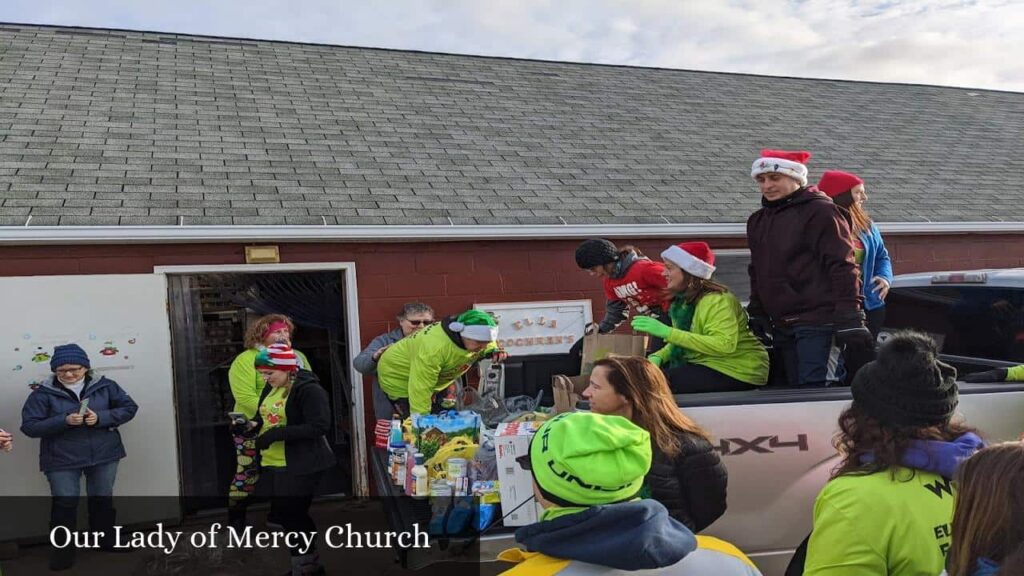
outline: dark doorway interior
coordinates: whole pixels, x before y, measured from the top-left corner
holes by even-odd
[[[278,313],[289,315],[297,326],[292,346],[304,353],[330,396],[335,428],[328,438],[338,458],[338,466],[321,485],[320,494],[352,494],[350,405],[348,373],[344,283],[341,271],[291,273],[241,273],[172,275],[168,278],[182,485],[186,514],[226,507],[227,488],[235,469],[234,451],[228,429],[227,413],[234,407],[227,375],[232,362],[244,348],[244,331],[250,323],[263,314]]]

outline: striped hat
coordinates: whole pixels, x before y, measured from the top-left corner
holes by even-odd
[[[298,357],[291,347],[285,344],[274,344],[268,347],[260,349],[253,364],[257,367],[262,367],[285,371],[297,371],[299,367]]]

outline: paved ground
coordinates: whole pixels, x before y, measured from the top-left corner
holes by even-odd
[[[75,567],[59,574],[69,576],[125,575],[130,576],[185,575],[190,576],[279,576],[289,572],[289,555],[284,549],[196,551],[179,543],[179,548],[187,551],[166,556],[161,552],[146,550],[115,554],[89,550],[79,552]],[[356,549],[329,549],[321,544],[321,556],[329,574],[369,574],[386,576],[409,575],[436,576],[488,575],[497,574],[508,566],[495,563],[476,564],[458,563],[437,564],[418,571],[405,570],[396,563],[392,550]],[[387,530],[384,513],[379,502],[354,500],[319,503],[315,505],[313,515],[321,532],[341,515],[361,531],[373,529]],[[48,545],[21,547],[17,557],[0,562],[3,568],[2,576],[35,576],[48,573]],[[186,532],[203,531],[216,519],[207,519],[172,528]],[[257,528],[263,528],[263,513],[253,513],[251,520]]]

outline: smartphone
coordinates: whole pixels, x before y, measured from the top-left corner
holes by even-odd
[[[88,413],[89,398],[86,398],[81,401],[80,407],[78,412],[80,416],[84,416]]]

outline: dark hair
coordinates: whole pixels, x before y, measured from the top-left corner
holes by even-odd
[[[1004,566],[998,574],[1007,574],[1006,570],[1015,565],[1009,557],[1016,553],[1024,554],[1024,442],[1009,442],[984,448],[962,463],[957,473],[958,491],[954,510],[952,543],[947,562],[949,576],[969,576],[974,573],[978,560],[983,557]],[[1018,560],[1016,565],[1024,569],[1024,563]]]
[[[435,313],[432,307],[422,302],[413,302],[404,304],[401,311],[397,316],[398,321],[399,320],[405,319],[414,314],[429,314],[434,317]]]
[[[634,357],[613,356],[595,361],[594,367],[604,367],[608,369],[608,380],[615,392],[626,398],[632,406],[632,423],[648,431],[654,444],[664,453],[671,456],[678,454],[681,448],[679,441],[674,432],[681,432],[698,436],[710,442],[710,435],[682,412],[676,403],[664,374],[659,368],[644,358]]]
[[[838,420],[839,430],[832,443],[840,452],[842,459],[839,465],[832,471],[832,478],[847,475],[867,475],[882,471],[889,470],[895,475],[895,467],[901,466],[902,458],[912,442],[916,440],[928,440],[951,441],[969,432],[978,432],[961,422],[948,421],[940,425],[925,427],[887,425],[866,413],[855,401],[842,412]],[[862,458],[869,453],[874,457],[870,463],[862,462]]]
[[[633,252],[637,257],[645,257],[641,250],[634,245],[626,245],[619,248],[618,252],[621,256],[625,256]]]

